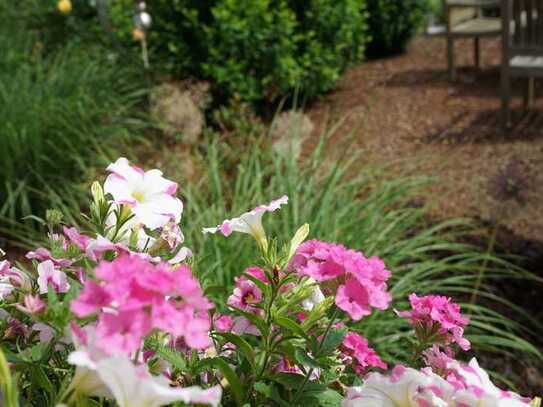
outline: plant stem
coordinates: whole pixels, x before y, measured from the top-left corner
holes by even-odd
[[[271,332],[263,341],[265,346],[264,349],[264,355],[262,365],[260,370],[256,377],[257,381],[264,373],[270,356],[271,346],[270,340]],[[272,292],[270,300],[266,305],[266,311],[265,309],[266,319],[266,323],[269,327],[271,324],[271,309],[274,301],[277,295],[278,290],[274,282],[272,280]]]
[[[317,347],[317,349],[313,358],[317,358],[322,348],[322,346],[336,318],[338,312],[338,308],[334,306],[334,311],[326,328]],[[293,401],[294,403],[298,400],[302,393],[304,388],[315,370],[312,366],[309,370],[295,396]]]

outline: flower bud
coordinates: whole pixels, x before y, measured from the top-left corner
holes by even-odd
[[[98,181],[95,181],[91,186],[91,192],[94,202],[99,205],[99,204],[105,200],[104,193],[102,187]]]
[[[62,212],[56,209],[47,209],[46,212],[46,220],[47,224],[53,227],[61,223],[63,216]]]
[[[45,309],[45,304],[38,295],[27,294],[24,298],[24,305],[18,304],[16,306],[19,310],[25,313],[32,315],[36,315],[42,313]]]

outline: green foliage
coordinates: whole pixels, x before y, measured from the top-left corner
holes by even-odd
[[[424,20],[429,7],[428,0],[367,0],[367,5],[369,16],[368,23],[371,40],[367,47],[368,55],[373,56],[384,56],[393,54],[403,52],[409,41],[420,27]]]
[[[238,93],[248,100],[257,100],[265,97],[272,99],[293,89],[299,81],[302,72],[296,59],[298,34],[296,30],[296,16],[287,6],[285,1],[255,0],[224,0],[212,8],[213,26],[208,29],[206,41],[209,45],[208,58],[203,67],[204,74],[212,78],[227,95]]]
[[[189,74],[202,78],[211,79],[218,94],[227,98],[238,93],[245,101],[258,102],[264,100],[273,101],[292,94],[297,88],[306,96],[313,97],[332,88],[346,66],[362,58],[366,41],[366,23],[365,0],[241,0],[204,1],[188,0],[160,0],[149,4],[149,12],[153,18],[153,26],[148,35],[151,62],[156,68],[179,74]],[[110,11],[118,37],[131,42],[131,24],[132,2],[124,0],[112,3]]]
[[[135,113],[135,106],[142,102],[145,90],[141,74],[118,63],[116,55],[97,46],[82,49],[77,41],[65,40],[63,49],[57,50],[43,46],[39,32],[29,29],[30,20],[14,20],[9,13],[4,14],[0,11],[0,46],[4,51],[0,56],[0,146],[0,218],[7,222],[14,221],[31,214],[43,216],[44,204],[54,196],[70,196],[74,194],[64,194],[66,189],[73,191],[94,164],[108,162],[106,157],[113,147],[145,123]]]
[[[181,174],[177,176],[186,203],[183,222],[186,239],[196,253],[207,253],[195,263],[195,269],[206,285],[215,287],[209,294],[219,303],[224,300],[231,289],[234,279],[254,258],[254,242],[242,235],[234,234],[227,239],[219,237],[208,238],[201,234],[201,225],[212,226],[223,219],[238,215],[257,204],[286,193],[290,199],[288,205],[265,219],[266,227],[274,235],[292,235],[299,225],[311,220],[310,238],[342,243],[349,247],[383,258],[392,273],[390,288],[394,299],[390,310],[364,318],[356,327],[388,362],[405,362],[410,359],[409,346],[399,345],[413,340],[412,332],[391,309],[408,309],[407,296],[413,292],[420,294],[439,293],[454,296],[472,320],[467,332],[476,353],[483,351],[514,355],[520,350],[541,359],[541,352],[529,342],[535,332],[543,333],[542,323],[532,319],[521,309],[501,296],[493,287],[493,281],[512,279],[531,279],[535,278],[507,261],[465,242],[476,232],[467,220],[455,219],[435,224],[426,221],[426,208],[410,205],[419,190],[427,185],[430,180],[417,177],[386,179],[379,169],[359,165],[361,156],[350,152],[351,160],[336,161],[324,152],[324,143],[302,163],[287,157],[276,156],[271,149],[256,145],[240,157],[238,165],[234,169],[222,167],[223,155],[228,154],[228,145],[211,142],[207,148],[208,170],[198,185],[188,185]],[[478,296],[485,305],[468,303],[480,270],[486,259],[487,263],[484,284]],[[498,309],[515,310],[515,320],[504,317]]]
[[[88,0],[71,0],[72,8],[71,12],[67,14],[60,13],[57,7],[58,0],[18,0],[16,6],[11,2],[0,3],[1,16],[7,20],[14,19],[23,24],[27,29],[32,30],[45,52],[61,48],[68,42],[83,45],[95,44],[102,41],[103,31],[95,17],[97,13]]]

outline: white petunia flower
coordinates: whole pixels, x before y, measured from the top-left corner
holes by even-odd
[[[446,381],[429,370],[418,371],[414,369],[397,366],[390,377],[377,373],[372,373],[368,375],[362,386],[349,388],[346,396],[340,407],[419,407],[423,406],[440,407],[450,407],[455,406],[450,401],[454,391],[453,386]]]
[[[72,335],[75,351],[71,352],[68,357],[68,363],[76,366],[75,373],[69,388],[84,395],[112,398],[112,394],[108,388],[102,381],[97,372],[97,362],[108,356],[96,345],[95,327],[92,325],[88,325],[83,328],[73,325],[72,328]]]
[[[40,263],[37,268],[38,274],[38,278],[37,280],[40,294],[44,294],[48,292],[49,285],[51,285],[56,293],[63,293],[68,292],[70,288],[70,284],[65,273],[55,267],[54,263],[50,260],[47,260]]]
[[[170,387],[168,380],[162,376],[152,376],[148,371],[145,365],[135,366],[127,356],[116,356],[100,360],[97,364],[97,372],[102,381],[109,388],[119,407],[158,407],[180,401],[189,404],[204,404],[214,406],[218,406],[221,400],[222,390],[220,386],[205,389],[195,386],[184,388],[178,388]]]
[[[124,204],[130,207],[135,217],[136,222],[140,223],[153,230],[163,226],[172,221],[179,223],[183,208],[182,202],[174,196],[177,189],[177,184],[164,178],[161,171],[154,169],[146,172],[136,166],[130,166],[127,158],[120,158],[114,163],[110,164],[107,168],[111,173],[106,180],[104,186],[104,192],[112,195],[114,200],[118,204]]]
[[[454,371],[460,388],[456,393],[454,397],[457,405],[470,407],[474,406],[479,407],[529,407],[530,400],[510,391],[505,391],[500,389],[492,383],[488,374],[485,370],[480,367],[476,359],[472,358],[468,365],[455,360],[448,363],[447,369]]]
[[[320,289],[319,286],[315,286],[312,291],[310,296],[306,298],[301,302],[301,306],[304,310],[308,311],[312,311],[315,306],[321,303],[325,300],[325,296],[324,295]],[[310,283],[317,283],[312,279],[310,279]]]
[[[11,294],[15,287],[11,284],[9,277],[0,276],[0,301],[4,300],[7,297]]]
[[[271,202],[267,205],[261,205],[235,218],[224,220],[221,224],[216,227],[203,228],[203,234],[221,232],[224,236],[228,236],[233,232],[238,232],[252,235],[263,248],[267,247],[266,235],[261,220],[264,213],[276,211],[278,209],[283,205],[288,204],[288,198],[286,195]]]

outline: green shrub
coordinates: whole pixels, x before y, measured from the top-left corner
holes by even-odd
[[[367,0],[367,7],[369,15],[368,23],[371,39],[367,47],[367,54],[370,56],[386,56],[404,51],[409,41],[420,27],[424,21],[426,13],[429,8],[428,0]]]
[[[66,39],[62,49],[46,51],[36,30],[30,30],[20,21],[8,18],[0,18],[0,48],[6,52],[0,53],[0,190],[0,218],[16,221],[27,215],[34,214],[42,215],[50,192],[73,188],[81,181],[89,167],[98,162],[104,162],[104,155],[132,131],[138,129],[142,123],[133,107],[143,101],[145,93],[143,77],[137,72],[120,65],[113,54],[98,47],[82,49],[78,43]]]
[[[258,102],[264,100],[273,101],[292,94],[297,90],[311,98],[332,88],[347,65],[362,58],[367,40],[366,25],[365,0],[232,0],[210,1],[186,0],[159,0],[148,5],[154,24],[148,34],[151,62],[154,68],[178,75],[188,74],[213,81],[218,94],[227,98],[238,93],[245,101]],[[132,19],[132,1],[122,0],[112,3],[110,10],[112,20],[120,38],[131,42]]]

